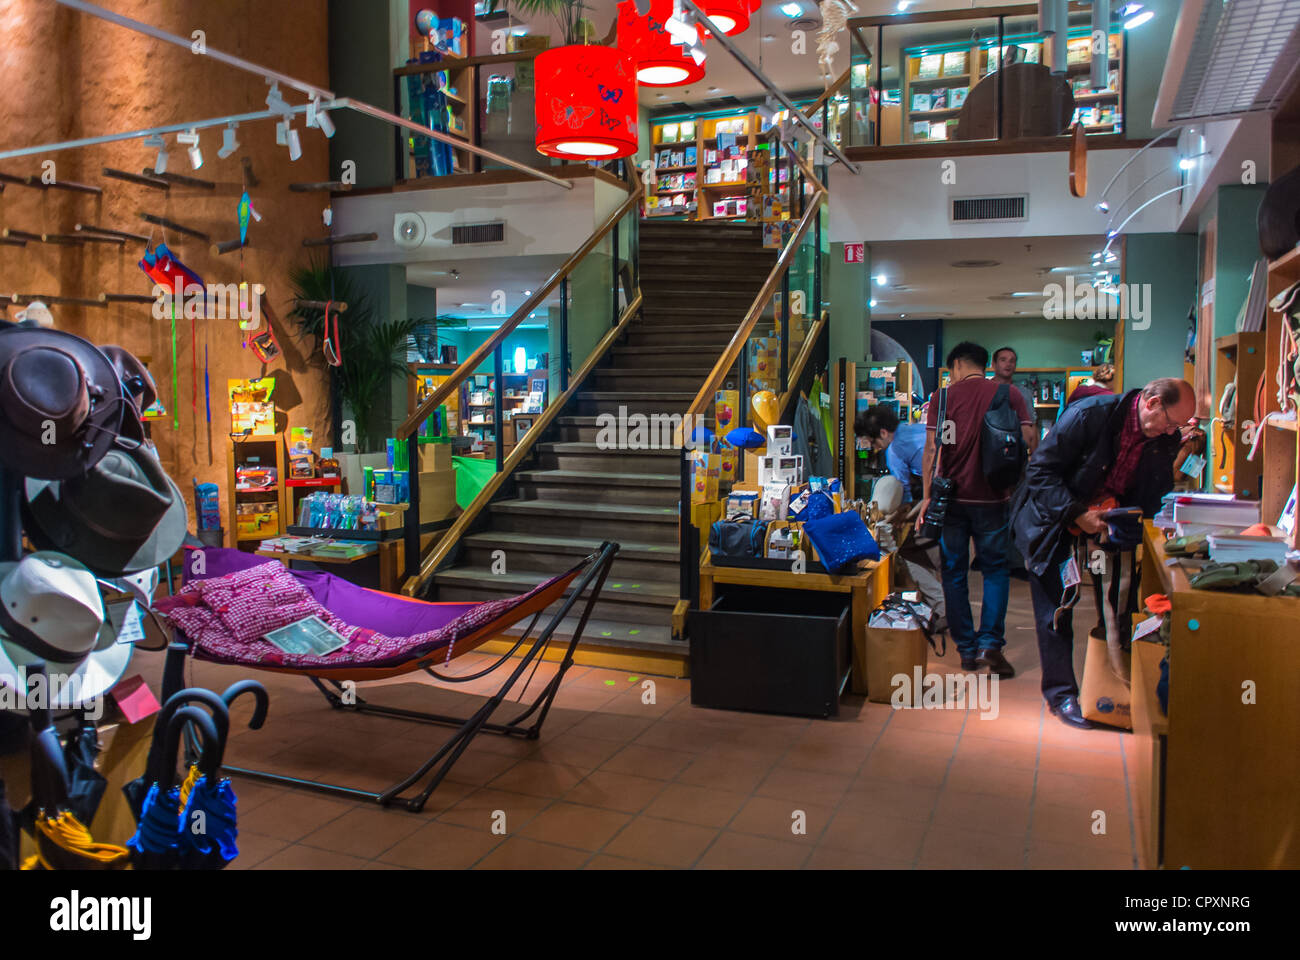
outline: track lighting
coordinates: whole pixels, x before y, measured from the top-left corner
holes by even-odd
[[[290,161],[296,161],[301,157],[302,153],[300,138],[297,130],[289,126],[286,137]]]
[[[306,126],[319,128],[327,138],[332,138],[336,132],[335,127],[326,110],[322,108],[319,98],[314,98],[307,104],[306,119]]]
[[[239,143],[235,136],[236,124],[231,123],[223,131],[222,145],[218,151],[218,157],[222,159],[226,159],[238,149]]]
[[[144,144],[148,147],[156,147],[158,151],[154,166],[154,173],[159,174],[166,172],[169,154],[166,149],[166,142],[160,134],[156,134],[145,139]]]
[[[283,98],[279,90],[277,83],[272,82],[267,96],[265,102],[268,110],[282,114],[287,117],[291,115],[292,109]]]
[[[203,159],[199,143],[199,135],[196,129],[188,132],[176,134],[178,144],[186,146],[192,168],[196,170],[202,167]]]

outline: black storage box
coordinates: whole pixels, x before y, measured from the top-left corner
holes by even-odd
[[[827,592],[761,589],[718,585],[727,591],[707,610],[690,611],[687,619],[691,672],[691,702],[697,706],[805,716],[829,717],[838,714],[838,702],[852,665],[849,596]]]

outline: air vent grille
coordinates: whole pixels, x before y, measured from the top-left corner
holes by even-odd
[[[505,221],[495,221],[485,223],[456,225],[452,225],[452,245],[496,243],[502,243],[505,239]]]
[[[1027,219],[1027,195],[956,198],[952,199],[951,222],[967,222],[1023,221]]]

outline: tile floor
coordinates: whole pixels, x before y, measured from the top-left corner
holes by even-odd
[[[570,669],[538,743],[480,734],[420,814],[238,779],[241,856],[234,866],[247,869],[554,868],[1131,868],[1137,865],[1132,817],[1132,740],[1115,730],[1074,731],[1046,713],[1038,693],[1039,674],[1027,586],[1013,580],[1007,654],[1019,673],[999,686],[999,715],[991,720],[972,710],[901,710],[846,696],[837,720],[816,720],[710,710],[691,706],[688,681],[582,667]],[[306,680],[258,673],[273,695],[270,719],[260,732],[242,728],[247,708],[237,708],[226,762],[379,790],[413,770],[448,733],[445,728],[331,711]],[[459,688],[404,678],[362,696],[410,708],[467,714],[498,681],[474,681]],[[195,662],[189,680],[219,690],[248,672]],[[454,673],[469,674],[492,659],[475,653],[454,661]],[[149,680],[157,680],[161,655],[142,654],[136,663]],[[932,671],[958,672],[955,650],[931,666]],[[654,680],[654,703],[643,703],[644,680]],[[529,693],[556,668],[543,664]],[[1103,813],[1105,833],[1093,831]]]

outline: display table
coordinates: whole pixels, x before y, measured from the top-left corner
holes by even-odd
[[[891,592],[892,554],[870,563],[852,574],[836,575],[713,565],[706,550],[700,569],[700,609],[691,613],[693,702],[708,706],[709,692],[697,698],[695,682],[708,675],[703,658],[710,654],[710,646],[729,645],[712,664],[723,687],[729,677],[736,692],[721,691],[721,699],[735,702],[714,704],[738,708],[826,716],[835,715],[836,704],[852,670],[854,693],[865,693],[866,628],[871,611]],[[721,584],[766,591],[762,603],[728,609],[719,600]],[[834,594],[844,595],[847,605],[842,642],[833,603],[825,603]],[[806,602],[811,593],[823,595],[821,604]],[[768,693],[752,689],[770,681]],[[772,677],[762,673],[770,664]],[[729,653],[737,659],[725,663]]]
[[[1300,867],[1300,748],[1300,722],[1296,677],[1300,675],[1300,599],[1193,589],[1182,566],[1167,562],[1162,534],[1147,521],[1144,539],[1142,596],[1163,592],[1172,601],[1168,717],[1162,714],[1155,692],[1163,646],[1139,641],[1133,651],[1133,715],[1137,754],[1135,769],[1139,849],[1145,866],[1200,869]]]

